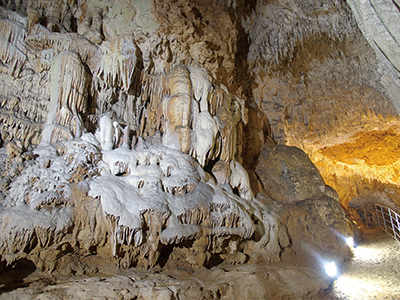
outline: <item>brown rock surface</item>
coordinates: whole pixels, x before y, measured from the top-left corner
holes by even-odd
[[[77,277],[72,281],[67,278],[56,279],[49,277],[44,277],[34,283],[30,283],[29,287],[21,288],[9,293],[0,295],[0,299],[85,299],[93,297],[102,297],[114,299],[218,299],[292,299],[300,297],[306,299],[317,299],[322,297],[328,287],[326,275],[322,273],[318,266],[312,258],[302,258],[283,264],[234,266],[227,264],[209,269],[198,271],[177,268],[161,272],[152,270],[148,271],[132,270],[114,276],[88,277]],[[31,279],[35,278],[36,274],[31,274]]]
[[[397,22],[386,22],[398,13],[398,5],[387,9],[377,1],[373,13],[356,1],[202,0],[191,1],[177,0],[88,1],[50,0],[26,1],[0,0],[0,188],[0,271],[15,272],[22,266],[28,271],[36,267],[57,277],[32,284],[27,288],[6,293],[4,297],[36,297],[40,299],[79,297],[94,297],[100,291],[111,298],[214,298],[319,297],[329,282],[314,263],[298,266],[298,256],[324,255],[341,263],[350,256],[340,236],[352,234],[342,208],[353,202],[372,202],[382,196],[386,203],[399,204],[398,173],[398,127],[396,88],[397,44],[374,36],[373,40],[389,59],[383,60],[367,33],[378,32],[384,23],[395,41]],[[111,277],[80,278],[61,280],[63,276],[100,274]],[[118,273],[133,266],[130,275]],[[4,289],[16,286],[6,280]],[[361,24],[365,11],[369,17]]]
[[[270,1],[259,5],[248,19],[245,27],[251,40],[248,54],[250,69],[253,76],[252,92],[255,99],[269,119],[275,142],[298,147],[304,150],[319,170],[326,183],[337,190],[343,206],[347,206],[352,197],[362,196],[371,191],[382,190],[386,187],[392,190],[398,190],[397,179],[392,180],[396,163],[383,166],[365,166],[360,163],[347,163],[351,160],[368,160],[374,156],[387,157],[383,150],[388,147],[387,138],[377,143],[376,137],[393,126],[398,127],[398,91],[398,71],[394,71],[390,63],[381,62],[386,59],[382,52],[393,53],[397,47],[389,34],[384,33],[384,30],[391,30],[398,25],[394,17],[389,25],[384,25],[392,14],[398,14],[398,10],[392,2],[380,2],[373,5],[368,1],[362,4],[358,1],[335,2],[322,0],[313,2],[295,1]],[[365,132],[364,141],[356,146],[358,153],[349,151],[345,162],[337,160],[323,154],[326,149],[347,142],[359,132]],[[367,151],[379,143],[386,146],[376,151]],[[397,59],[390,59],[395,66]],[[360,150],[364,156],[359,159]],[[388,36],[386,41],[382,36]]]
[[[330,187],[325,184],[318,170],[307,156],[300,148],[280,145],[274,146],[266,146],[261,151],[255,171],[264,187],[266,193],[274,200],[284,203],[293,203],[317,196],[326,195],[338,199],[335,191]]]

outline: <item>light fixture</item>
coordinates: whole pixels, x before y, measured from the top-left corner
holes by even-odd
[[[337,269],[334,261],[333,261],[329,263],[326,263],[325,266],[325,271],[327,275],[331,277],[335,277],[337,273]]]
[[[348,237],[347,239],[346,237],[346,242],[349,247],[352,248],[354,247],[354,239],[352,237]]]

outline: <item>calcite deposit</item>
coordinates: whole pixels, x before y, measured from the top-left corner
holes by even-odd
[[[76,0],[0,1],[0,272],[11,275],[22,269],[35,275],[0,280],[1,288],[11,290],[19,280],[30,287],[2,295],[9,297],[82,297],[95,297],[112,284],[123,300],[131,297],[176,299],[215,298],[322,297],[332,280],[322,273],[323,262],[334,260],[340,265],[352,255],[343,238],[353,236],[353,225],[342,208],[383,193],[392,208],[399,204],[393,195],[398,192],[397,157],[399,74],[398,3],[390,1],[260,1]],[[89,292],[83,279],[73,276],[109,276],[92,280]],[[389,145],[392,156],[381,160],[380,151]],[[242,280],[248,284],[243,290],[236,287]],[[365,145],[372,141],[376,147]]]

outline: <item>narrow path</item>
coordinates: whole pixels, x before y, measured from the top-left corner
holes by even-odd
[[[379,229],[369,229],[363,231],[361,240],[359,244],[354,250],[354,258],[343,267],[342,273],[334,283],[332,293],[325,299],[352,299],[356,300],[377,299],[400,299],[400,243],[383,231]]]

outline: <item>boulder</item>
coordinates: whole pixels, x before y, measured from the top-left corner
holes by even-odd
[[[296,147],[281,145],[270,146],[265,146],[261,151],[255,171],[264,187],[266,193],[275,200],[284,203],[293,203],[317,196],[321,196],[325,195],[333,198],[339,200],[336,192],[331,187],[326,185],[318,170],[308,157],[306,153],[300,149]]]

